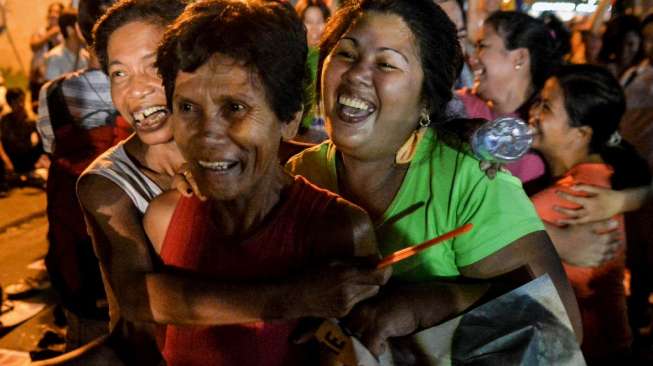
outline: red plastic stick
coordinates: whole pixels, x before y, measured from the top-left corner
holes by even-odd
[[[473,226],[470,222],[460,227],[435,238],[429,240],[420,244],[399,250],[383,258],[377,263],[376,268],[381,269],[399,262],[415,255],[434,245],[455,237],[467,232],[471,230]]]

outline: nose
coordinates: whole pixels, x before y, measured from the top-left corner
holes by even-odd
[[[353,85],[362,85],[367,86],[371,85],[372,75],[372,64],[363,60],[359,60],[353,63],[352,63],[350,67],[346,72],[344,76],[344,79]]]
[[[147,75],[137,74],[132,77],[130,84],[129,95],[133,98],[139,99],[151,94],[154,93],[158,85],[152,80],[153,78]]]

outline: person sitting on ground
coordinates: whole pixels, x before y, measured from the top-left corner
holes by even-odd
[[[11,160],[14,172],[20,174],[26,174],[33,171],[38,160],[44,153],[40,139],[36,129],[36,121],[28,114],[25,104],[25,94],[21,88],[10,88],[7,93],[7,101],[11,108],[11,112],[3,116],[0,122],[0,135],[3,148]]]
[[[626,150],[614,136],[625,109],[625,98],[617,80],[604,68],[592,65],[569,65],[557,70],[546,82],[538,102],[532,107],[529,122],[535,131],[533,148],[540,152],[546,161],[548,171],[545,184],[551,184],[548,188],[540,190],[531,196],[540,217],[553,226],[565,215],[553,209],[555,205],[573,209],[579,207],[561,198],[556,192],[564,191],[572,195],[583,195],[569,188],[579,183],[606,188],[620,188],[628,184],[641,184],[650,180],[645,163],[642,159],[639,177],[630,172],[631,168],[621,165],[618,159]],[[625,290],[623,286],[625,262],[625,243],[620,241],[610,248],[613,258],[599,265],[588,265],[583,258],[594,255],[592,246],[581,242],[570,253],[565,246],[558,248],[580,307],[585,338],[582,347],[588,365],[619,362],[625,360],[628,355],[632,338],[627,319]],[[625,237],[623,214],[613,218],[618,222],[618,235]]]
[[[247,1],[216,0],[198,2],[188,7],[166,33],[157,57],[157,65],[162,76],[173,125],[174,137],[206,202],[196,196],[183,197],[176,191],[165,193],[152,202],[144,218],[144,226],[157,256],[163,263],[162,270],[146,274],[148,291],[157,302],[152,310],[155,322],[166,325],[160,342],[167,365],[317,365],[317,353],[305,345],[292,344],[290,337],[302,317],[341,317],[357,302],[374,295],[389,276],[390,270],[378,270],[337,265],[329,262],[355,257],[374,259],[377,254],[373,228],[364,211],[334,194],[316,187],[300,176],[293,177],[283,170],[277,157],[280,141],[293,138],[309,100],[306,89],[310,80],[305,61],[307,53],[306,35],[300,19],[287,4],[261,0]],[[212,286],[201,282],[171,287],[167,284],[174,272],[190,277],[199,275],[245,287],[243,291],[234,291],[217,298]],[[267,295],[256,291],[264,284],[287,282],[286,292],[262,301]],[[341,285],[355,291],[343,299],[340,294]],[[190,303],[188,295],[197,291],[204,293]],[[163,302],[163,293],[171,295]]]

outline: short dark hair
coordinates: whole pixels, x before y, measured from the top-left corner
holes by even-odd
[[[556,51],[556,58],[563,59],[571,50],[571,32],[559,17],[553,12],[548,11],[541,14],[539,17],[544,23],[549,30],[549,32],[553,39]]]
[[[586,65],[565,65],[558,69],[553,75],[557,80],[563,93],[565,101],[564,105],[572,127],[588,126],[592,128],[593,132],[590,144],[590,149],[595,152],[600,152],[617,129],[620,121],[625,111],[626,105],[624,93],[618,81],[608,70],[601,66],[585,64]]]
[[[220,53],[242,62],[260,77],[264,88],[266,97],[276,115],[281,121],[288,122],[303,108],[306,113],[310,104],[310,95],[307,91],[311,78],[306,62],[308,52],[305,29],[294,9],[288,4],[274,1],[256,0],[247,2],[223,0],[200,1],[189,6],[172,26],[167,30],[157,56],[157,66],[163,79],[169,108],[173,111],[172,99],[174,92],[176,78],[179,72],[193,72],[208,61],[215,53]]]
[[[47,8],[48,12],[54,7],[59,7],[60,11],[61,11],[65,8],[64,4],[58,1],[56,1],[51,3],[50,3]]]
[[[421,88],[423,100],[430,112],[431,120],[438,121],[443,117],[446,105],[452,97],[452,87],[462,67],[463,58],[455,26],[444,11],[432,0],[350,0],[332,16],[326,27],[320,46],[320,52],[317,81],[318,85],[317,90],[319,94],[323,62],[340,39],[363,14],[370,12],[398,15],[405,22],[412,32],[415,38],[424,76]]]
[[[88,45],[92,45],[92,31],[94,25],[106,11],[116,0],[80,0],[78,7],[78,23],[83,37]]]
[[[503,39],[506,49],[511,50],[519,48],[526,48],[529,53],[531,79],[536,92],[540,90],[553,71],[562,64],[562,56],[558,51],[551,32],[541,20],[532,17],[524,13],[509,11],[498,11],[491,14],[484,22],[491,26],[496,30],[498,35]]]
[[[648,15],[641,21],[640,28],[640,33],[649,23],[653,23],[653,13],[652,13]]]
[[[60,29],[62,35],[66,40],[69,36],[67,28],[70,27],[74,28],[77,21],[78,15],[77,11],[73,8],[65,8],[61,13],[58,19],[58,25]]]
[[[23,103],[25,100],[25,93],[21,88],[13,87],[12,88],[8,88],[6,94],[6,98],[7,104],[12,105],[15,101],[19,101],[22,99]]]
[[[304,21],[305,14],[308,8],[313,7],[317,7],[321,11],[323,18],[325,22],[330,18],[331,12],[328,6],[321,0],[299,0],[295,6],[295,10],[298,14],[301,20]]]
[[[93,29],[93,48],[104,72],[108,72],[108,59],[107,50],[109,38],[115,30],[131,22],[139,21],[143,21],[164,27],[172,23],[185,8],[187,0],[122,0],[110,7],[95,25]]]

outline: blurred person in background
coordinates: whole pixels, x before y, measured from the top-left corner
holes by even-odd
[[[307,62],[311,75],[311,90],[315,90],[315,82],[317,74],[317,68],[319,53],[318,44],[324,30],[325,25],[331,14],[331,11],[325,2],[321,0],[300,0],[295,4],[295,9],[306,29],[307,33],[307,43],[309,47]],[[301,141],[312,143],[319,143],[327,138],[324,128],[324,121],[320,116],[319,105],[314,101],[311,106],[311,110],[305,113],[298,133],[297,139]]]
[[[642,57],[641,46],[640,21],[635,15],[621,15],[611,19],[606,25],[605,31],[602,37],[602,46],[598,56],[598,62],[606,67],[612,72],[615,77],[620,78],[627,69],[639,63]]]
[[[26,109],[25,102],[26,97],[24,91],[19,88],[10,88],[7,93],[7,101],[11,108],[11,112],[3,116],[0,121],[0,136],[2,145],[5,151],[11,160],[15,174],[23,175],[26,183],[28,177],[36,179],[38,178],[32,174],[34,170],[37,162],[42,156],[46,159],[39,136],[36,129],[36,121],[31,117]],[[45,189],[45,181],[40,181],[38,186]],[[38,183],[35,181],[28,183]]]
[[[454,85],[454,89],[469,88],[473,87],[474,77],[468,62],[468,51],[470,47],[466,25],[465,13],[464,13],[458,0],[445,0],[443,1],[435,1],[444,11],[456,27],[457,38],[460,43],[461,49],[463,53],[464,60],[462,68],[457,80]]]
[[[65,6],[60,2],[53,2],[48,6],[47,15],[47,25],[33,34],[30,39],[30,47],[33,53],[30,65],[29,80],[29,88],[31,96],[32,110],[36,111],[37,102],[40,88],[47,81],[45,78],[45,54],[63,41],[58,23],[58,19]]]
[[[644,18],[641,23],[642,49],[644,58],[639,64],[632,67],[624,73],[621,79],[621,84],[624,88],[627,105],[626,111],[620,125],[620,131],[626,141],[630,142],[647,161],[650,170],[653,171],[653,14]],[[630,320],[636,340],[650,332],[651,315],[649,311],[649,296],[653,288],[653,229],[650,223],[653,222],[653,205],[649,202],[640,209],[626,215],[628,240],[628,266],[631,272],[629,307]]]
[[[37,126],[45,151],[50,154],[51,161],[46,189],[49,247],[45,260],[52,284],[60,295],[68,323],[66,346],[72,349],[108,332],[106,298],[98,263],[75,192],[76,182],[80,174],[96,157],[114,144],[116,139],[115,123],[117,112],[111,100],[108,76],[101,71],[95,55],[91,51],[88,68],[63,75],[47,83],[40,89]],[[91,42],[93,25],[114,0],[82,0],[79,5],[79,18],[76,12],[65,12],[60,18],[61,28],[69,31],[67,40],[80,36],[75,42],[81,48],[85,42]]]
[[[58,23],[60,31],[63,37],[63,42],[46,53],[45,58],[45,80],[52,80],[60,76],[76,70],[84,69],[88,66],[89,56],[85,46],[86,44],[82,35],[79,33],[77,20],[78,14],[76,10],[72,8],[68,8],[63,10],[58,19]]]

